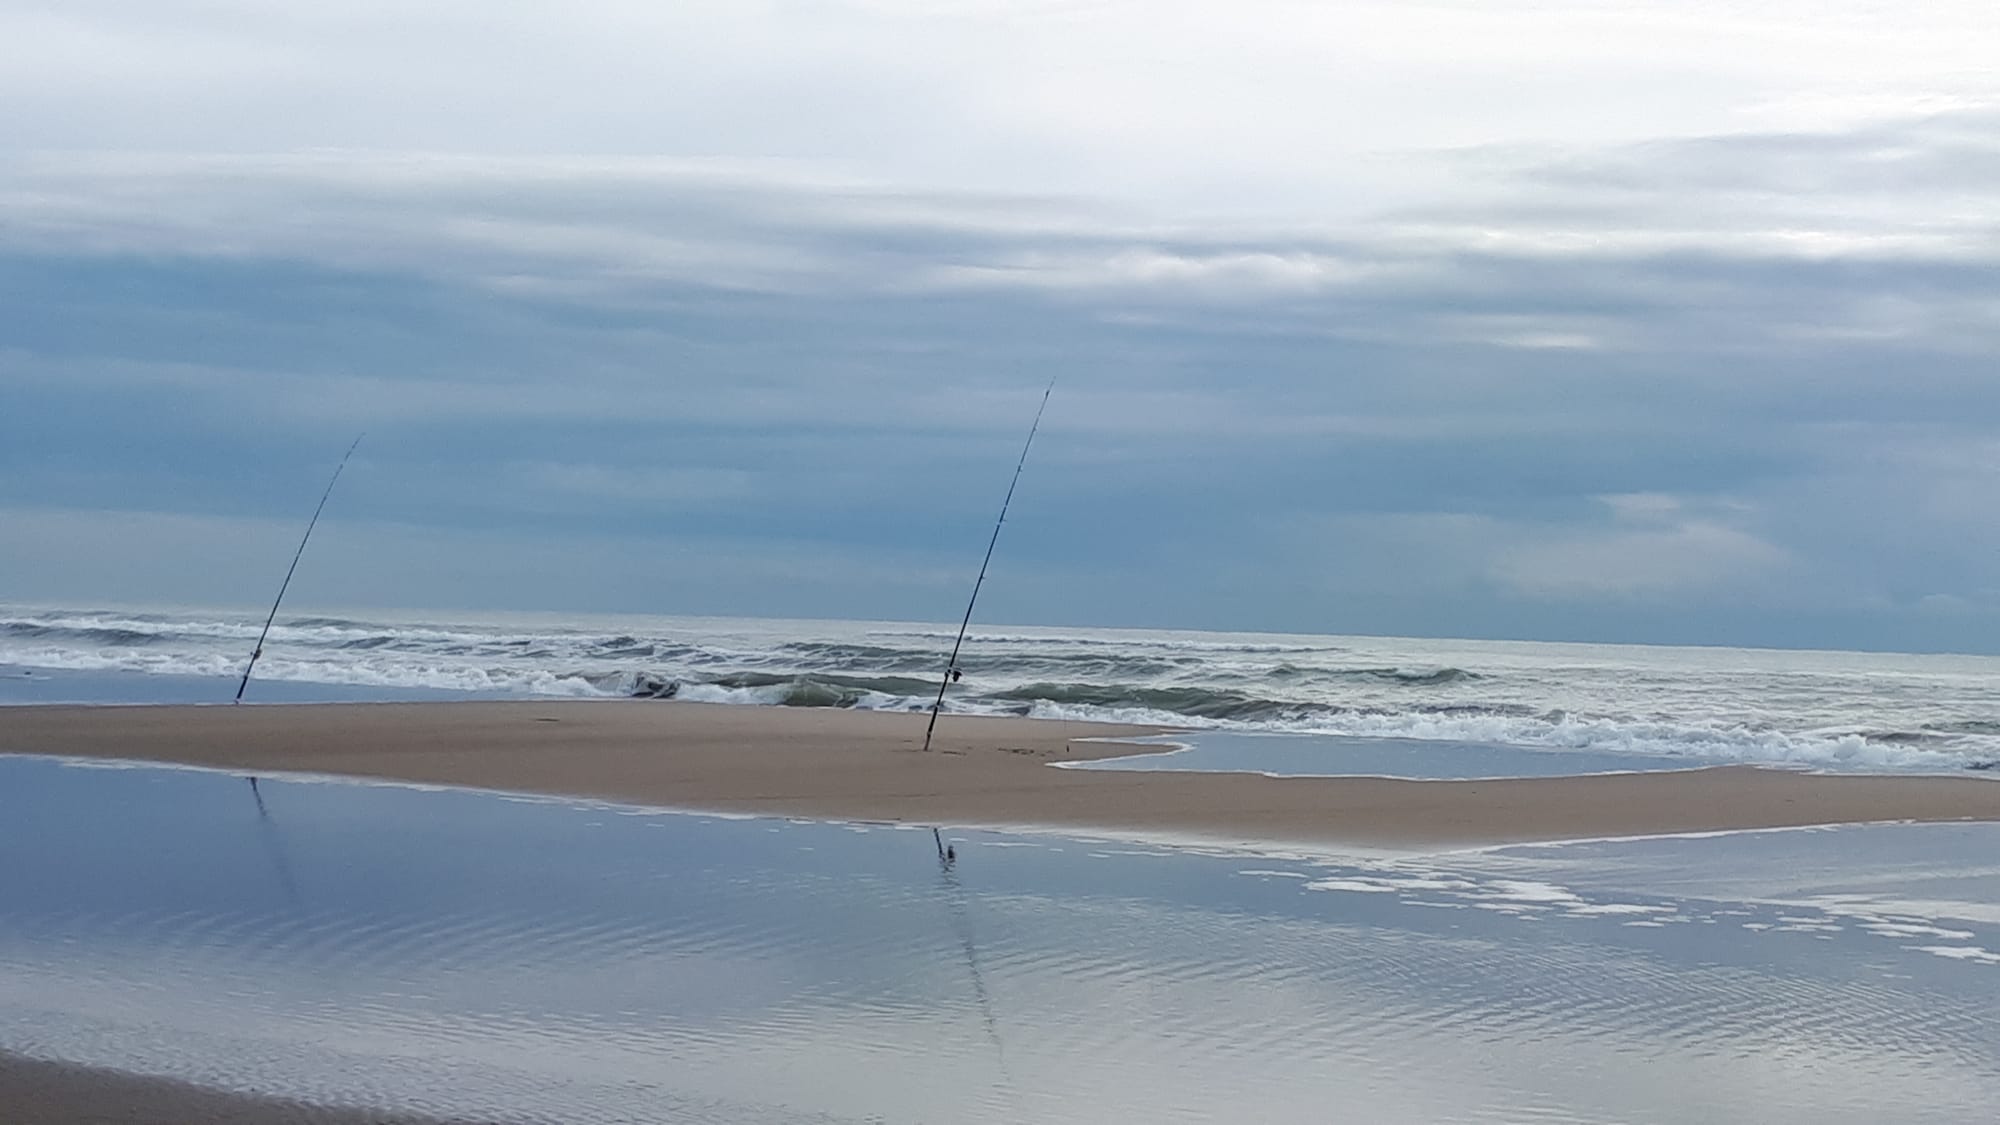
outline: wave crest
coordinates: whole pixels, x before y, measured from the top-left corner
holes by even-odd
[[[1732,661],[1689,660],[1684,650],[1554,648],[1500,643],[1313,638],[1022,629],[973,632],[958,663],[966,675],[944,697],[947,711],[1135,722],[1180,727],[1459,741],[1676,755],[1695,759],[1863,768],[1959,768],[2000,758],[2000,664],[1982,659],[1763,654]],[[743,704],[923,711],[933,702],[953,631],[869,624],[627,619],[605,626],[539,623],[379,622],[305,615],[276,622],[258,677],[330,685],[515,695],[699,700]],[[234,681],[262,624],[262,611],[242,615],[0,607],[0,665],[96,673],[192,676]]]

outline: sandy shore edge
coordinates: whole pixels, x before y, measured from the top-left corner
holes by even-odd
[[[913,714],[642,701],[514,701],[220,706],[0,707],[0,752],[158,761],[252,773],[303,772],[601,799],[678,809],[974,827],[1043,827],[1257,842],[1420,848],[1887,821],[2000,820],[2000,783],[1972,778],[1826,776],[1740,767],[1666,773],[1490,781],[1282,778],[1252,775],[1048,769],[1045,764],[1141,752],[1131,744],[1097,741],[1161,733],[1161,728],[1001,717],[944,716],[931,753],[919,752],[925,716]]]
[[[287,1099],[224,1091],[173,1080],[30,1058],[0,1051],[0,1114],[6,1121],[47,1125],[370,1125],[452,1125],[440,1119],[385,1111],[319,1105]]]

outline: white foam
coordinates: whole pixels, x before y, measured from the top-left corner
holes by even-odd
[[[1396,893],[1401,889],[1391,881],[1385,880],[1350,878],[1332,878],[1308,881],[1305,885],[1306,889],[1318,891],[1342,891],[1358,893]]]
[[[1596,916],[1639,915],[1671,912],[1672,908],[1663,906],[1620,903],[1604,903],[1602,904],[1580,904],[1571,907],[1566,913],[1577,916]]]
[[[1949,929],[1922,923],[1875,921],[1862,923],[1859,928],[1869,933],[1887,937],[1934,937],[1951,940],[1970,940],[1976,936],[1973,931]]]
[[[1979,963],[2000,965],[2000,954],[1977,947],[1945,946],[1907,946],[1905,948],[1955,960]]]
[[[1528,903],[1555,905],[1580,905],[1582,900],[1572,891],[1552,884],[1530,881],[1502,879],[1494,881],[1486,892],[1486,897]]]
[[[1869,772],[1960,772],[1972,762],[2000,758],[2000,661],[1984,658],[1674,649],[1006,627],[972,632],[966,681],[947,694],[947,711],[1125,722],[1180,728],[1467,742],[1670,757],[1693,766],[1736,763]],[[556,621],[473,622],[285,617],[274,628],[259,678],[347,687],[585,697],[627,695],[643,678],[677,683],[679,698],[748,705],[781,703],[788,686],[733,687],[707,682],[750,670],[765,675],[929,676],[953,631],[924,625],[664,619],[595,622],[587,629]],[[257,614],[0,608],[0,663],[84,672],[229,677],[238,674],[260,623]],[[1018,689],[1041,682],[1234,694],[1278,709],[1256,721],[1199,718],[1156,707],[1091,705],[1034,700]],[[852,703],[861,709],[922,711],[930,698],[864,691]],[[1423,674],[1461,668],[1471,676],[1425,683]]]

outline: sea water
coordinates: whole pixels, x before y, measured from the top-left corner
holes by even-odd
[[[488,1120],[587,1122],[1137,1122],[1226,1120],[1424,1122],[1989,1122],[2000,1090],[2000,825],[1883,826],[1372,857],[1217,851],[944,828],[945,859],[929,829],[725,818],[485,793],[0,757],[0,1050],[320,1101]]]
[[[1128,630],[975,626],[959,659],[965,676],[946,693],[946,711],[1157,723],[1225,735],[1309,734],[1355,759],[1352,768],[1398,776],[1450,775],[1450,751],[1489,746],[1572,754],[1566,759],[1513,756],[1511,767],[1585,770],[1748,763],[1843,771],[1957,772],[2000,764],[2000,658]],[[724,619],[373,615],[280,617],[250,688],[250,700],[546,696],[674,698],[714,702],[920,711],[930,706],[956,628],[902,623]],[[0,607],[0,702],[226,702],[262,621],[252,613]],[[1349,772],[1297,758],[1270,741],[1234,744],[1237,768],[1284,772]]]
[[[1054,763],[1058,768],[1127,771],[1250,772],[1275,777],[1381,777],[1420,780],[1478,780],[1508,778],[1561,777],[1640,772],[1669,772],[1701,768],[1710,763],[1681,756],[1621,751],[1522,746],[1446,739],[1397,739],[1323,735],[1202,731],[1136,740],[1138,745],[1156,748],[1143,753],[1088,761]]]

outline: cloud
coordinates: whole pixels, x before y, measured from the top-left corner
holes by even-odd
[[[1542,602],[1670,602],[1690,597],[1770,600],[1770,580],[1797,572],[1796,561],[1783,549],[1738,524],[1753,515],[1743,503],[1648,493],[1597,497],[1599,511],[1609,518],[1561,520],[1470,512],[1405,512],[1336,517],[1295,538],[1295,548],[1319,556],[1327,589],[1352,595],[1423,594],[1455,598],[1471,593],[1491,599],[1523,597]]]
[[[756,496],[756,478],[745,470],[695,467],[652,469],[606,464],[531,462],[509,465],[503,487],[517,487],[546,496],[551,503],[602,502],[675,508],[747,502]]]
[[[1718,592],[1741,594],[1780,570],[1788,562],[1785,551],[1747,532],[1709,520],[1689,520],[1664,527],[1601,532],[1594,534],[1567,533],[1505,550],[1496,561],[1494,577],[1519,592],[1543,598],[1617,598]]]
[[[352,496],[339,496],[348,512],[328,512],[304,557],[288,605],[329,608],[374,606],[416,609],[523,608],[521,590],[541,590],[539,606],[582,611],[656,612],[695,605],[717,614],[813,616],[831,602],[870,609],[880,616],[934,613],[941,620],[971,580],[962,559],[889,549],[854,550],[705,535],[573,531],[558,538],[521,536],[509,530],[435,527],[354,518]],[[297,541],[301,521],[134,511],[0,507],[0,517],[14,533],[0,543],[0,566],[16,595],[81,604],[175,604],[252,607],[270,596]]]
[[[1608,494],[1597,498],[1610,517],[1610,526],[1518,528],[1513,541],[1495,550],[1490,576],[1518,593],[1541,599],[1620,599],[1701,596],[1732,601],[1771,596],[1771,580],[1796,573],[1796,564],[1787,551],[1740,525],[1756,516],[1754,506],[1731,498],[1692,499],[1662,492]]]
[[[1989,12],[1974,0],[1928,3],[1922,19],[1890,18],[1866,0],[1746,7],[1723,0],[1551,4],[1504,10],[1459,0],[1368,0],[1332,7],[1293,0],[1249,0],[1226,10],[1196,0],[782,5],[686,0],[668,10],[636,0],[605,0],[562,8],[519,1],[271,5],[225,0],[78,0],[58,6],[15,0],[0,5],[0,97],[25,110],[0,123],[0,147],[252,152],[308,147],[511,153],[693,154],[743,159],[777,153],[839,165],[870,180],[952,191],[981,190],[1127,198],[1209,213],[1349,219],[1449,184],[1450,175],[1400,161],[1400,153],[1496,142],[1592,147],[1635,138],[1850,126],[1859,121],[1993,99]]]
[[[1024,618],[1321,628],[1637,636],[1832,636],[1862,608],[1914,623],[1992,586],[1990,437],[2000,406],[1990,358],[2000,347],[2000,92],[1977,37],[1983,6],[1887,22],[1869,5],[1583,4],[1501,14],[1481,4],[1256,4],[1248,15],[1185,2],[683,5],[316,5],[96,0],[55,8],[0,1],[0,94],[23,111],[0,123],[0,501],[16,510],[121,511],[286,525],[354,430],[372,434],[347,486],[390,554],[438,533],[548,561],[493,578],[491,597],[567,601],[553,545],[574,541],[609,588],[645,585],[611,555],[690,542],[728,559],[791,559],[792,606],[861,614],[943,590],[949,543],[979,543],[1041,386],[1059,387],[1004,548],[1011,575],[993,605]],[[725,581],[679,570],[668,609],[717,609]],[[411,601],[398,582],[354,579],[357,600]],[[61,522],[79,558],[104,538]],[[61,584],[60,542],[33,573]]]
[[[12,246],[45,250],[240,255],[302,255],[333,264],[455,270],[463,275],[636,285],[669,278],[729,287],[977,285],[1268,294],[1335,291],[1364,281],[1423,283],[1458,256],[1547,264],[1576,259],[1610,262],[1678,253],[1775,261],[1986,261],[2000,255],[2000,218],[1988,187],[2000,170],[2000,90],[1991,103],[1944,113],[1874,120],[1836,131],[1735,133],[1605,144],[1506,143],[1460,148],[1405,147],[1395,160],[1435,168],[1433,188],[1365,209],[1306,216],[1216,216],[1139,195],[956,188],[921,188],[809,158],[472,153],[447,149],[330,149],[231,154],[14,150],[0,207]]]
[[[525,300],[656,310],[692,291],[892,301],[999,296],[1087,305],[1113,317],[1170,316],[1186,327],[1413,343],[1439,339],[1526,352],[1686,349],[1782,351],[1878,342],[1977,352],[2000,342],[2000,212],[1980,189],[2000,155],[1990,112],[1875,124],[1848,136],[1747,135],[1564,152],[1547,148],[1441,154],[1477,170],[1482,197],[1453,207],[1415,205],[1353,223],[1276,225],[1153,216],[1102,198],[913,191],[792,161],[331,152],[231,156],[44,155],[12,159],[0,198],[0,247],[19,254],[308,262],[323,268],[414,276]],[[1922,175],[1882,182],[1863,173],[1887,150],[1924,166]],[[1790,150],[1790,161],[1736,161],[1734,153]]]

